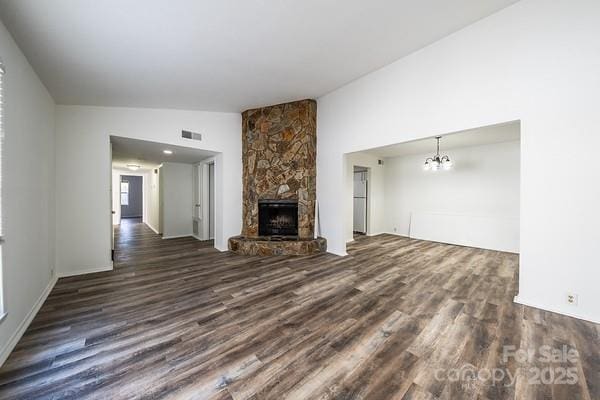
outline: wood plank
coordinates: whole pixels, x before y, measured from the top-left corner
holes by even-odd
[[[536,399],[600,399],[600,326],[512,303],[518,285],[518,255],[391,236],[359,237],[349,246],[346,258],[325,254],[297,257],[250,257],[215,251],[210,243],[188,238],[164,240],[139,222],[117,228],[115,270],[60,279],[0,372],[0,399],[36,398],[87,399],[204,399],[227,400],[290,399]],[[542,345],[574,348],[580,353],[577,360],[546,364],[538,361],[502,360],[506,345],[535,350]],[[437,379],[435,372],[460,368],[470,364],[475,370],[501,368],[518,377],[513,386],[507,378],[500,382],[467,384]],[[526,370],[545,367],[576,369],[578,378],[575,385],[528,385]]]

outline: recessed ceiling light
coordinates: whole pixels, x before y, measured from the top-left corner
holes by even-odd
[[[163,153],[169,155],[173,154],[173,151],[171,150],[163,150]]]
[[[138,171],[136,170],[140,169],[140,166],[135,164],[127,164],[127,168],[133,171]]]

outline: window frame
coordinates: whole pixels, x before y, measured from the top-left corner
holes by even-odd
[[[4,110],[4,92],[5,76],[6,70],[4,64],[0,58],[0,323],[5,319],[7,315],[5,299],[4,280],[4,271],[2,259],[2,255],[3,251],[2,247],[5,242],[5,238],[3,229],[2,218],[3,214],[2,209],[2,163],[4,143],[5,136],[4,127]]]
[[[120,183],[120,205],[123,206],[129,206],[129,182],[123,179]],[[123,195],[126,195],[126,200],[124,203],[123,200]],[[124,187],[126,188],[124,191]]]

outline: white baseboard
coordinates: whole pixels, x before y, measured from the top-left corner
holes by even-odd
[[[200,237],[200,236],[194,234],[190,235],[200,241],[207,241],[214,240],[214,238],[205,239]]]
[[[158,230],[156,229],[150,224],[146,222],[144,223],[153,231],[157,234],[160,234]]]
[[[177,235],[167,236],[162,236],[162,239],[172,239],[188,237],[193,237],[194,235],[190,233],[190,234]]]
[[[112,266],[86,269],[73,271],[63,272],[59,272],[58,275],[59,278],[66,277],[81,275],[100,272],[104,272],[113,270],[113,266],[111,265]]]
[[[55,276],[49,283],[37,300],[29,312],[18,326],[16,330],[5,345],[4,345],[0,351],[0,367],[2,366],[13,350],[27,329],[41,307],[54,287],[57,281]]]
[[[587,316],[582,315],[575,312],[566,312],[562,310],[559,310],[540,305],[530,301],[523,299],[518,296],[514,296],[514,301],[515,303],[547,311],[567,316],[579,319],[597,324],[600,324],[600,320],[596,320]]]
[[[402,234],[395,232],[383,232],[380,234],[387,234],[401,237],[410,238],[410,236],[408,235]]]
[[[327,249],[326,252],[331,254],[343,257],[348,256],[348,253],[344,251],[343,252],[341,251],[331,250]]]
[[[344,245],[344,249],[336,249],[328,247],[326,251],[328,253],[333,254],[339,256],[347,256],[348,254],[346,251],[346,249]]]

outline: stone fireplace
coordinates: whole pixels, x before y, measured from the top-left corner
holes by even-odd
[[[314,238],[316,193],[316,116],[317,106],[315,100],[303,100],[294,102],[244,111],[242,115],[243,212],[242,235],[230,238],[229,247],[232,251],[245,254],[309,254],[326,250],[326,241],[322,238]]]

